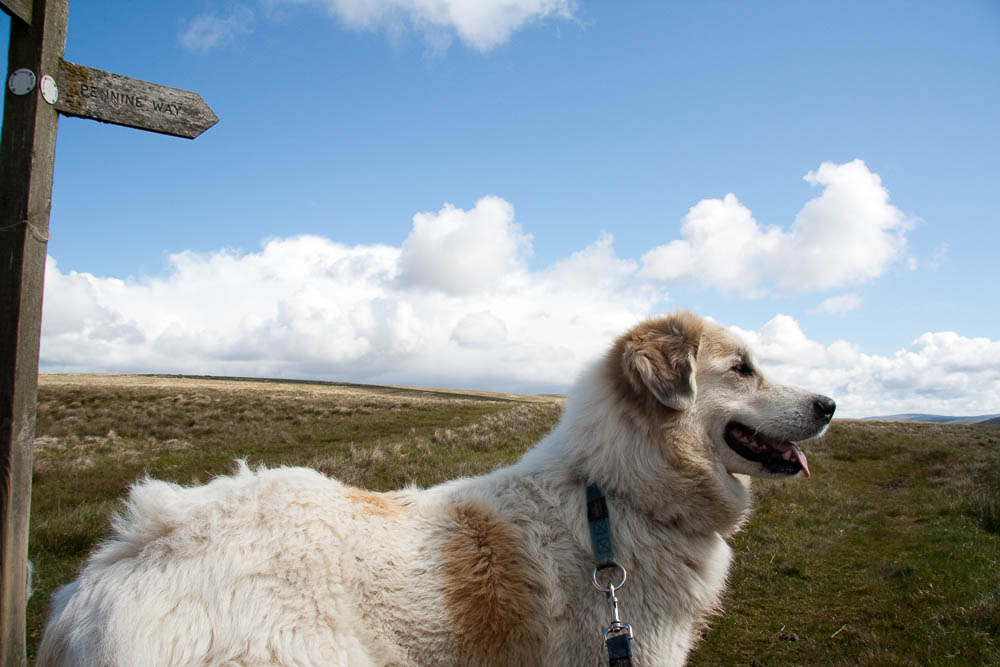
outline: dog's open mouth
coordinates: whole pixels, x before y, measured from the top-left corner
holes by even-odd
[[[762,464],[769,472],[792,475],[802,471],[805,477],[811,477],[806,456],[796,444],[768,436],[736,421],[727,424],[724,437],[727,445],[742,457]]]

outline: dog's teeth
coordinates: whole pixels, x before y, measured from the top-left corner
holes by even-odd
[[[781,454],[783,459],[787,461],[791,461],[794,457],[794,452],[790,449],[785,451]]]

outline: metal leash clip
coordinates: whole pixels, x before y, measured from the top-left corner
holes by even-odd
[[[608,651],[610,667],[627,667],[631,665],[631,640],[635,638],[631,626],[620,619],[616,591],[623,587],[627,579],[627,572],[623,566],[616,562],[612,562],[608,567],[617,567],[621,573],[621,578],[617,585],[609,583],[607,587],[601,586],[597,579],[598,570],[604,568],[595,568],[592,574],[593,584],[598,590],[607,593],[612,612],[612,623],[604,632],[604,640]]]

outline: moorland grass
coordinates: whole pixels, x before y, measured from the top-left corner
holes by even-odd
[[[1000,427],[835,420],[826,438],[806,443],[813,477],[785,484],[754,483],[758,506],[747,528],[732,541],[736,559],[721,614],[692,658],[691,665],[745,664],[772,665],[1000,665],[1000,537],[997,530],[997,499],[1000,487]]]
[[[814,478],[781,484],[755,482],[756,512],[746,528],[731,541],[736,557],[723,607],[691,658],[691,665],[849,665],[1000,664],[1000,518],[1000,427],[835,420],[826,438],[806,444]],[[30,545],[37,592],[28,606],[29,645],[32,652],[42,630],[50,592],[74,577],[94,543],[107,532],[109,518],[129,484],[146,474],[183,484],[198,483],[232,471],[234,458],[245,458],[252,465],[309,465],[351,484],[382,491],[411,483],[426,486],[458,476],[480,474],[515,460],[554,425],[562,407],[558,398],[313,384],[124,376],[41,376],[40,381]],[[622,612],[627,621],[627,591],[623,591]]]

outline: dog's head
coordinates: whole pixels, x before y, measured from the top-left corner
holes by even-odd
[[[806,457],[796,442],[820,435],[825,431],[835,410],[835,402],[828,397],[771,381],[764,375],[746,345],[728,330],[689,313],[680,312],[640,324],[619,339],[612,353],[630,396],[648,409],[672,411],[670,422],[709,446],[712,457],[721,462],[728,472],[775,478],[810,474]]]

